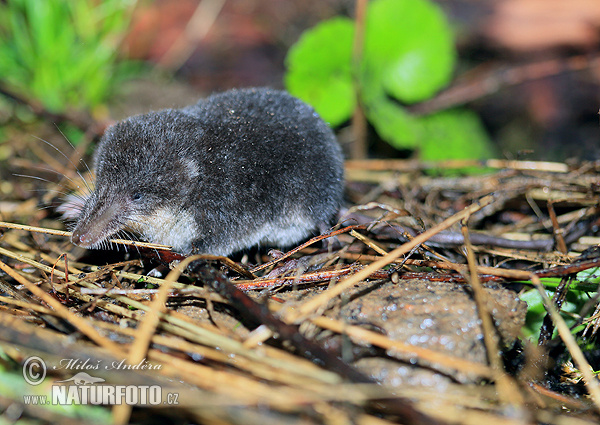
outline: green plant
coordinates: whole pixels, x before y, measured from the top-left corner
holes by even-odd
[[[123,33],[129,22],[130,13],[134,0],[8,0],[0,4],[0,79],[5,88],[29,99],[40,101],[50,112],[62,112],[68,109],[83,109],[92,110],[102,104],[113,91],[118,81],[126,76],[129,64],[117,62],[117,48]]]
[[[561,312],[566,323],[571,327],[572,333],[577,333],[582,331],[586,325],[580,325],[576,326],[583,318],[578,317],[584,305],[597,295],[600,278],[600,269],[595,268],[586,270],[577,274],[575,279],[570,284],[561,308]],[[541,297],[534,287],[520,294],[520,298],[528,304],[526,324],[523,330],[524,335],[530,339],[537,342],[539,338],[540,331],[546,312]],[[548,296],[552,298],[561,281],[559,278],[547,278],[542,280]],[[588,319],[595,313],[593,308],[587,314]]]
[[[440,159],[442,154],[447,158],[486,158],[492,156],[493,150],[476,114],[459,111],[446,111],[427,117],[412,116],[404,107],[430,98],[451,80],[456,58],[452,32],[441,10],[428,0],[372,0],[368,5],[364,26],[364,46],[359,58],[352,56],[356,27],[354,21],[348,18],[338,17],[328,20],[305,32],[300,39],[290,50],[286,59],[287,71],[285,78],[286,87],[293,94],[312,104],[320,115],[334,127],[348,121],[358,104],[362,107],[367,118],[382,138],[397,148],[406,149],[420,148],[422,159]]]

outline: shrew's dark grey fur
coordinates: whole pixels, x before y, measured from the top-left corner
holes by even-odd
[[[172,109],[131,117],[109,128],[101,140],[95,155],[96,188],[84,204],[72,237],[73,243],[86,247],[99,247],[110,236],[124,229],[132,229],[151,242],[166,244],[183,253],[197,252],[225,255],[259,244],[282,247],[293,244],[328,225],[340,207],[343,190],[343,157],[332,131],[310,106],[282,91],[259,88],[230,91],[215,95],[183,109]]]

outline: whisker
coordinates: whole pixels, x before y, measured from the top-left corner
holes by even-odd
[[[37,176],[14,173],[12,175],[16,177],[26,178],[33,179],[41,181],[52,184],[55,184],[62,187],[66,190],[70,190],[72,189],[60,183],[49,180],[42,177]],[[48,171],[59,173],[54,170],[48,169]],[[68,178],[67,176],[64,177]]]
[[[133,240],[128,233],[128,232],[123,229],[116,233],[117,238],[127,240]],[[125,250],[125,252],[127,252],[129,251],[127,246],[124,246]]]
[[[69,193],[64,191],[53,189],[29,189],[29,192],[49,193],[52,193],[64,196],[68,196],[70,194]]]
[[[77,167],[67,155],[51,143],[43,139],[36,136],[32,136],[39,140],[51,147],[63,156],[73,167],[78,176],[80,177],[87,189],[90,193],[93,191],[87,181],[79,171]],[[74,184],[80,189],[79,185],[76,184],[72,179],[65,175],[57,172],[59,174],[61,174],[69,180]]]
[[[54,124],[56,128],[60,133],[63,137],[66,142],[70,145],[72,149],[76,152],[78,150],[76,148],[59,127],[55,122]],[[93,175],[86,161],[80,155],[79,162],[80,162],[84,165],[90,175]]]
[[[15,176],[30,178],[35,178],[49,183],[58,185],[68,190],[72,190],[76,189],[83,190],[76,181],[71,178],[65,174],[51,168],[40,166],[36,166],[32,168],[42,171],[50,172],[62,177],[70,182],[74,187],[69,187],[59,182],[49,180],[38,176],[34,176],[22,174],[14,173],[12,174]],[[86,184],[86,189],[90,194],[92,191],[88,189]]]
[[[141,241],[141,240],[138,234],[137,233],[125,230],[123,230],[123,233],[126,239],[127,239],[138,242]],[[141,253],[138,245],[136,245],[134,246],[139,256]],[[129,248],[128,245],[127,248]]]

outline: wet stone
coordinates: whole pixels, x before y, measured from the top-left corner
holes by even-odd
[[[392,340],[432,350],[465,360],[488,365],[481,323],[471,289],[468,285],[443,282],[411,280],[394,284],[390,282],[373,286],[370,290],[361,289],[348,297],[350,301],[338,309],[334,309],[330,315],[351,325],[368,326],[379,330]],[[400,382],[417,385],[436,386],[445,380],[464,382],[476,382],[478,377],[468,373],[458,373],[452,369],[437,365],[429,365],[420,359],[415,367],[415,357],[395,350],[387,350],[386,356],[357,359],[355,366],[379,381],[395,386]],[[492,313],[493,321],[500,343],[500,348],[511,348],[525,322],[526,303],[519,300],[514,291],[499,287],[485,287],[488,311]]]

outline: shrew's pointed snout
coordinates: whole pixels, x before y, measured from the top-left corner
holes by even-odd
[[[71,242],[76,245],[81,246],[85,246],[88,241],[86,235],[79,230],[81,229],[75,229],[72,234],[71,237]]]
[[[94,236],[92,229],[85,229],[78,226],[72,233],[71,238],[71,242],[76,245],[84,248],[88,248],[98,242],[101,238],[97,236]]]
[[[91,210],[83,212],[83,216],[77,224],[71,235],[71,242],[74,244],[84,248],[90,248],[98,246],[112,235],[125,227],[122,222],[123,212],[122,204],[114,201],[109,204],[103,203],[99,209],[97,205],[85,206]]]

